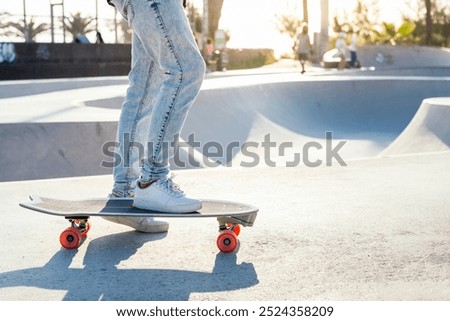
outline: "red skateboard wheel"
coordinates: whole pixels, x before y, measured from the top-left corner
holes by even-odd
[[[78,248],[81,242],[82,236],[80,232],[74,227],[70,227],[66,229],[60,234],[60,243],[63,248],[68,249],[74,249]]]
[[[238,244],[238,242],[237,235],[233,232],[228,230],[224,230],[226,231],[221,232],[217,239],[217,245],[220,251],[224,253],[229,253],[233,252],[236,248]]]

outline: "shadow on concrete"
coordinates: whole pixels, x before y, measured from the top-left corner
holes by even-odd
[[[79,251],[69,251],[62,249],[53,256],[48,263],[41,267],[18,270],[0,274],[0,288],[19,286],[35,287],[46,289],[68,291],[62,300],[69,301],[87,300],[91,301],[104,300],[139,301],[143,300],[152,301],[165,301],[188,300],[191,293],[198,292],[214,292],[234,290],[253,286],[259,283],[253,263],[245,263],[237,264],[236,254],[217,254],[211,273],[180,270],[151,269],[152,262],[150,257],[147,263],[149,269],[131,269],[117,268],[117,265],[133,256],[143,244],[163,238],[166,234],[158,235],[152,235],[134,232],[125,232],[106,236],[90,241],[84,260],[84,268],[70,268],[71,262]]]
[[[110,109],[121,109],[122,105],[123,102],[125,97],[123,96],[116,96],[118,97],[113,97],[101,99],[85,101],[84,104],[87,107],[105,108]]]

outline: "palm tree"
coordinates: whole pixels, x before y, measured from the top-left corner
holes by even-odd
[[[6,19],[8,19],[10,15],[8,12],[0,12],[0,29],[7,28],[8,26],[6,22],[5,24]]]
[[[306,24],[307,23],[309,22],[308,11],[308,0],[303,0],[303,20]]]
[[[304,24],[305,23],[296,16],[286,15],[280,15],[282,16],[277,16],[277,28],[279,32],[283,34],[287,34],[291,39],[293,43],[292,49],[293,49],[295,53],[295,47],[296,45],[298,32],[299,32]]]
[[[74,40],[78,35],[85,35],[88,33],[96,30],[95,27],[91,27],[92,22],[96,19],[92,18],[88,17],[89,18],[81,17],[81,12],[79,12],[75,14],[76,15],[71,14],[71,17],[66,19],[66,21],[64,22],[66,30],[67,31],[72,35]]]
[[[9,36],[11,32],[9,30],[9,25],[6,21],[10,16],[11,15],[7,12],[0,12],[0,36]]]
[[[305,23],[296,16],[286,15],[280,15],[282,16],[277,16],[278,21],[277,28],[280,33],[287,34],[294,42],[299,32],[299,31],[303,25]]]
[[[210,37],[214,40],[215,32],[218,28],[219,23],[221,15],[221,12],[224,0],[210,0],[208,1],[209,5],[208,12],[209,10],[208,22],[209,28],[208,32]]]
[[[9,22],[5,24],[6,27],[10,27],[16,30],[11,33],[14,35],[25,39],[25,42],[30,42],[35,41],[36,36],[41,33],[46,31],[49,29],[49,25],[47,23],[35,24],[33,17],[31,17],[28,23],[24,25],[24,21],[20,21],[19,23],[13,22]]]
[[[432,5],[431,0],[425,0],[426,14],[426,44],[429,45],[431,44],[432,38],[432,24],[431,11],[431,7]]]
[[[122,19],[120,23],[119,22],[119,27],[122,32],[122,39],[123,43],[131,43],[132,39],[132,29],[131,29],[126,21]]]

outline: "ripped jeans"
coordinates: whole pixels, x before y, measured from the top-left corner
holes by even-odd
[[[138,179],[144,182],[165,177],[169,174],[169,160],[174,154],[176,139],[181,131],[189,109],[197,96],[204,78],[205,64],[195,40],[180,0],[108,0],[109,3],[114,5],[133,30],[132,39],[132,55],[131,70],[129,74],[129,85],[123,104],[116,137],[116,158],[113,172],[114,182],[113,193],[119,196],[126,197],[132,196]]]

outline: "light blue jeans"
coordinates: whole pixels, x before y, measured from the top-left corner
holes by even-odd
[[[122,108],[116,139],[120,146],[116,152],[115,166],[113,171],[114,179],[113,193],[120,196],[127,197],[133,194],[138,179],[144,182],[165,177],[169,174],[169,160],[174,154],[176,139],[181,131],[189,109],[197,96],[204,78],[205,64],[194,38],[182,5],[182,0],[109,0],[115,6],[133,30],[132,41],[132,55],[131,70],[129,74],[129,85]]]

